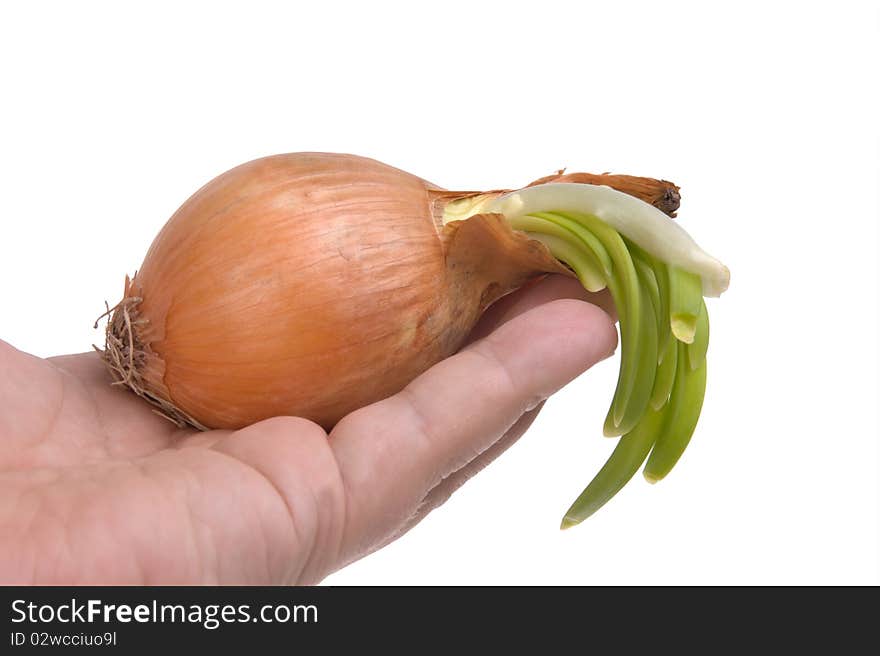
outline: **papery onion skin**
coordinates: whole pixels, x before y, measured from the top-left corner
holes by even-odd
[[[370,159],[339,154],[299,153],[258,159],[224,173],[200,189],[170,219],[151,246],[139,271],[124,291],[134,321],[127,323],[114,314],[111,326],[116,338],[138,353],[130,359],[132,371],[115,372],[123,381],[135,374],[139,385],[129,385],[170,412],[172,416],[203,428],[239,428],[272,416],[293,415],[308,418],[329,429],[346,413],[401,390],[412,379],[459,348],[484,309],[496,299],[544,272],[570,273],[540,243],[510,229],[499,215],[482,215],[443,226],[437,219],[437,205],[458,197],[412,175]]]

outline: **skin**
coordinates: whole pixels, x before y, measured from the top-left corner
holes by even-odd
[[[110,379],[96,353],[40,359],[0,342],[0,583],[26,584],[311,584],[404,534],[522,435],[547,397],[599,361],[611,355],[618,344],[611,306],[606,295],[587,295],[575,280],[553,275],[499,301],[484,316],[466,348],[424,373],[398,394],[349,414],[329,434],[302,417],[275,417],[236,431],[199,432],[175,427],[126,390],[109,385]]]

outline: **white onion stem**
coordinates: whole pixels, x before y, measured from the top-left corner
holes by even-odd
[[[536,213],[560,211],[590,214],[600,219],[646,251],[664,262],[700,276],[702,283],[702,291],[705,296],[718,296],[728,288],[730,275],[728,268],[719,261],[701,249],[686,231],[672,219],[650,204],[607,186],[576,183],[549,183],[525,188],[496,197],[481,207],[481,211],[503,214],[509,220]]]

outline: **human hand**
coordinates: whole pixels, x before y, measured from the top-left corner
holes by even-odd
[[[240,430],[197,431],[175,427],[133,394],[113,385],[96,352],[41,360],[0,342],[0,582],[68,584],[310,584],[402,535],[523,434],[548,396],[613,351],[617,340],[607,295],[587,295],[577,281],[554,275],[500,300],[483,316],[466,348],[424,373],[398,394],[358,410],[343,418],[329,434],[311,421],[294,417],[271,418]]]

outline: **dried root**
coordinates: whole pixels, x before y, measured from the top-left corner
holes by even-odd
[[[122,385],[155,406],[154,412],[182,428],[189,426],[204,431],[209,429],[166,399],[156,393],[143,377],[149,348],[140,338],[142,328],[148,323],[148,319],[141,317],[138,308],[142,300],[140,296],[129,296],[131,286],[127,278],[125,298],[112,308],[105,302],[106,310],[95,322],[95,329],[103,318],[109,317],[105,331],[105,346],[103,350],[93,345],[104,361],[114,380],[114,385]]]

